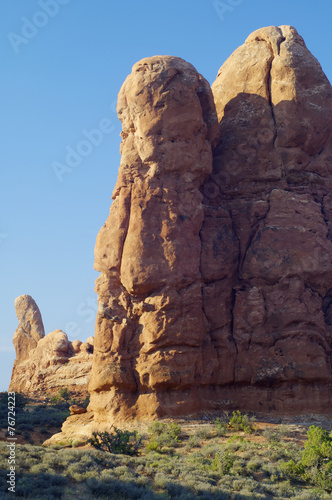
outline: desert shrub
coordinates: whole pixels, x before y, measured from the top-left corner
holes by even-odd
[[[262,434],[263,436],[269,443],[274,444],[279,442],[279,436],[277,432],[271,429],[265,429]]]
[[[291,428],[288,426],[284,424],[280,424],[277,429],[276,431],[279,436],[282,437],[290,437],[292,434]]]
[[[304,450],[300,461],[296,463],[293,459],[283,464],[283,470],[291,476],[297,477],[314,485],[316,485],[328,491],[332,491],[332,431],[330,434],[324,429],[311,425],[307,433],[308,439],[304,445]]]
[[[17,429],[19,430],[32,431],[34,430],[34,425],[29,423],[21,423],[17,425]]]
[[[233,411],[232,416],[229,421],[228,425],[231,430],[238,431],[243,431],[249,434],[251,434],[253,430],[253,425],[252,427],[253,420],[246,414],[242,414],[238,409],[237,411]]]
[[[232,486],[234,491],[240,492],[244,490],[242,489],[245,489],[246,485],[246,480],[244,479],[235,479],[233,482]]]
[[[207,443],[209,444],[204,445],[201,451],[204,456],[205,457],[209,458],[213,458],[216,454],[217,453],[222,450],[222,448],[220,444],[212,443]]]
[[[85,443],[83,442],[82,441],[78,439],[74,439],[72,442],[72,447],[75,448],[83,445]]]
[[[172,452],[171,447],[177,447],[182,441],[178,438],[181,434],[181,429],[180,425],[173,422],[169,424],[155,421],[148,428],[150,439],[146,447],[147,451],[153,451],[160,452],[166,447],[170,448],[167,450]]]
[[[207,438],[211,437],[210,432],[208,429],[204,428],[200,429],[196,432],[196,436],[200,439],[203,440],[209,439]]]
[[[211,468],[219,473],[223,474],[227,474],[229,472],[233,465],[234,461],[234,459],[227,450],[220,449],[216,454],[211,464]]]
[[[27,405],[30,400],[29,397],[22,393],[16,392],[15,393],[15,402],[14,406],[16,410],[21,409],[22,409]],[[0,392],[0,408],[5,407],[7,410],[8,406],[8,393],[9,392],[5,391],[4,392]]]
[[[0,428],[7,428],[8,424],[8,392],[0,392]],[[29,398],[23,394],[19,393],[15,393],[15,402],[14,407],[16,423],[16,429],[17,427],[17,419],[23,412],[24,407],[25,407],[29,400]],[[11,400],[10,405],[11,407]]]
[[[200,447],[201,445],[201,441],[197,434],[195,435],[190,436],[186,444],[186,450],[190,451],[189,450],[195,447]]]
[[[19,409],[16,413],[16,429],[17,433],[21,433],[21,431],[33,431],[39,428],[43,429],[43,433],[47,433],[46,428],[51,427],[55,427],[60,429],[62,424],[70,414],[68,410],[50,406],[40,405],[31,407]],[[7,409],[6,414],[5,427],[7,427]]]
[[[31,436],[29,431],[27,430],[25,430],[23,434],[23,439],[26,441],[31,442]]]
[[[60,388],[59,391],[59,399],[63,399],[63,400],[67,401],[69,400],[71,396],[70,391],[66,388]]]
[[[230,470],[231,473],[237,476],[245,476],[250,475],[249,471],[247,469],[246,465],[246,461],[241,459],[234,459],[233,464]]]
[[[253,457],[247,464],[247,469],[250,473],[258,470],[262,467],[263,463],[262,459],[258,457]]]
[[[67,388],[60,388],[58,392],[58,394],[54,395],[50,398],[50,401],[54,404],[60,403],[65,401],[69,401],[71,395]]]
[[[167,492],[170,497],[176,499],[182,498],[181,494],[182,495],[184,491],[184,487],[177,482],[170,480],[172,481],[168,481],[165,486],[166,486]]]
[[[85,408],[87,408],[89,404],[90,400],[90,397],[88,396],[80,403],[79,404],[79,405]]]
[[[116,454],[122,454],[132,456],[137,456],[139,453],[139,448],[141,444],[142,439],[136,431],[121,430],[112,425],[113,430],[111,433],[105,432],[93,432],[93,437],[88,440],[88,443],[92,444],[96,449]]]
[[[288,498],[292,497],[294,492],[294,488],[291,485],[290,481],[282,481],[284,482],[280,482],[277,487],[277,490],[282,498]]]
[[[162,447],[161,446],[154,438],[151,438],[149,442],[147,443],[146,448],[147,452],[160,452]]]
[[[227,449],[229,451],[233,452],[237,451],[241,449],[241,450],[245,448],[246,442],[243,437],[243,436],[234,435],[227,439],[227,441],[225,445],[225,449]]]
[[[87,485],[91,492],[95,495],[101,496],[105,496],[109,493],[110,487],[108,482],[100,481],[94,478],[91,478],[87,480]]]
[[[159,472],[155,475],[154,480],[154,485],[158,488],[164,488],[171,479],[171,477],[167,475],[162,472]]]
[[[94,496],[93,498],[103,499],[101,498],[110,499],[124,499],[129,500],[136,499],[149,500],[153,500],[157,498],[151,490],[147,490],[145,486],[137,486],[132,483],[126,483],[116,480],[109,482],[105,482],[92,478],[87,481],[87,485],[89,489]]]
[[[37,475],[31,474],[27,474],[20,478],[19,476],[16,487],[16,497],[18,497],[51,500],[61,498],[64,493],[64,487],[67,485],[68,481],[65,477],[58,475],[54,475],[46,473],[41,473]]]
[[[219,418],[217,418],[214,423],[214,430],[216,435],[220,437],[225,436],[226,432],[226,424]]]

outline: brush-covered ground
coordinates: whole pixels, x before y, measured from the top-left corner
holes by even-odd
[[[239,499],[291,499],[295,500],[332,499],[332,446],[331,419],[313,416],[281,419],[277,422],[267,418],[249,417],[238,412],[231,414],[224,413],[217,418],[206,418],[199,421],[185,420],[155,422],[136,431],[125,432],[112,428],[108,435],[96,436],[95,443],[102,449],[96,449],[90,444],[74,441],[63,442],[51,447],[42,447],[42,442],[60,430],[61,424],[69,414],[68,406],[79,401],[69,401],[68,393],[45,403],[29,401],[17,395],[16,420],[15,424],[17,441],[15,452],[16,481],[15,494],[8,492],[8,414],[7,393],[1,393],[0,401],[0,498],[59,499],[109,499],[180,500],[199,499],[204,500]],[[116,453],[104,452],[105,446]]]

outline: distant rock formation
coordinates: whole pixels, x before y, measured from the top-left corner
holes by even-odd
[[[50,395],[58,392],[59,388],[64,387],[74,394],[83,396],[88,394],[88,384],[92,363],[94,338],[90,337],[85,344],[77,340],[70,342],[66,334],[60,330],[56,330],[45,336],[41,314],[37,305],[30,295],[22,295],[15,300],[15,307],[19,325],[14,335],[13,341],[16,351],[16,355],[9,390],[40,396]]]
[[[282,26],[263,28],[254,32],[221,68],[211,90],[205,79],[188,63],[179,58],[160,56],[144,59],[134,66],[119,94],[118,114],[123,126],[121,147],[122,159],[109,217],[97,237],[95,268],[102,273],[96,283],[99,307],[96,326],[94,359],[90,384],[91,402],[89,408],[98,424],[108,424],[134,418],[140,419],[193,414],[203,410],[234,409],[291,413],[331,412],[332,256],[331,230],[332,216],[332,89],[320,66],[294,28]]]

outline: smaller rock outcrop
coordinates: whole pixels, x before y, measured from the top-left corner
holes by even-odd
[[[70,415],[82,414],[87,412],[86,408],[83,407],[78,405],[73,405],[69,407],[70,413]]]
[[[16,298],[15,303],[15,307],[16,313],[19,323],[14,335],[13,341],[16,353],[16,364],[19,364],[29,358],[29,352],[36,347],[39,340],[45,337],[45,332],[40,311],[36,303],[30,295],[23,295]]]
[[[78,340],[71,342],[63,331],[58,329],[45,336],[44,328],[40,311],[36,303],[30,295],[22,295],[15,300],[15,307],[19,324],[13,338],[16,354],[9,390],[26,393],[32,395],[39,393],[50,395],[57,392],[60,387],[66,387],[70,392],[84,396],[88,394],[88,383],[91,370],[93,353],[93,336],[84,343]]]

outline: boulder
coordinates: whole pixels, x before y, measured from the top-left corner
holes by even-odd
[[[71,417],[73,415],[86,413],[87,412],[86,408],[83,407],[78,405],[73,405],[69,407]]]

